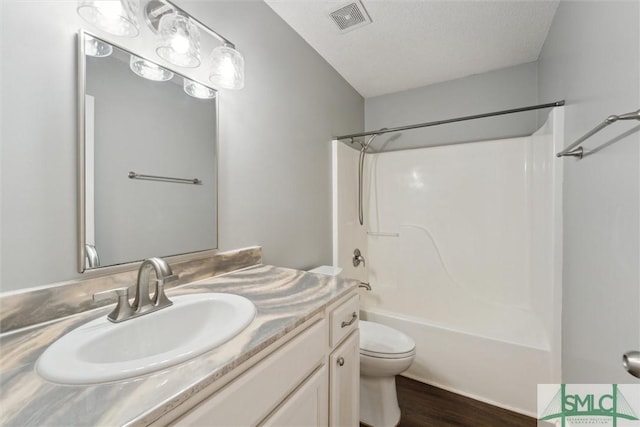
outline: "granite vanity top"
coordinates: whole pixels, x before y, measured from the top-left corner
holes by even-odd
[[[1,362],[0,367],[0,425],[51,426],[146,425],[177,406],[315,315],[356,287],[359,282],[265,265],[257,266],[181,286],[167,291],[168,297],[193,293],[218,292],[238,294],[250,299],[257,308],[256,318],[244,331],[223,345],[189,361],[146,376],[111,383],[83,386],[73,386],[53,384],[41,378],[34,370],[36,360],[51,343],[66,333],[86,322],[107,314],[111,310],[111,306],[78,314],[46,323],[0,335]]]

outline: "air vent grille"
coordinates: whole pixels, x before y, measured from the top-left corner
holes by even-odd
[[[356,2],[345,5],[334,11],[329,13],[329,15],[333,20],[341,31],[344,32],[350,31],[361,26],[366,25],[371,22],[371,20],[363,6],[360,2]]]

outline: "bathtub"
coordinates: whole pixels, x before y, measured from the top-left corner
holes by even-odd
[[[416,355],[412,367],[401,375],[462,395],[500,407],[527,415],[535,417],[537,384],[541,381],[546,382],[553,382],[552,374],[553,360],[551,351],[515,342],[510,342],[485,336],[472,334],[466,331],[396,313],[365,309],[361,311],[361,319],[378,322],[395,328],[412,337],[416,343]]]

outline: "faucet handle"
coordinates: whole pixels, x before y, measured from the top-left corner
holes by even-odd
[[[366,265],[365,259],[362,255],[360,250],[357,247],[354,251],[352,258],[353,264],[354,267],[358,267],[360,263],[362,263],[364,268]]]
[[[117,298],[117,303],[115,309],[106,317],[113,322],[119,322],[128,318],[134,313],[129,301],[128,287],[122,287],[93,294],[93,301],[96,302]]]

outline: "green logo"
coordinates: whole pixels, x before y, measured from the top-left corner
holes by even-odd
[[[566,427],[568,419],[570,425],[585,424],[607,424],[611,421],[613,427],[618,427],[618,420],[629,420],[634,421],[639,419],[633,409],[616,384],[611,384],[611,392],[599,393],[592,390],[584,391],[589,387],[585,385],[576,385],[580,392],[568,392],[566,384],[561,384],[559,389],[541,414],[539,420],[546,421],[560,421],[562,427]]]

